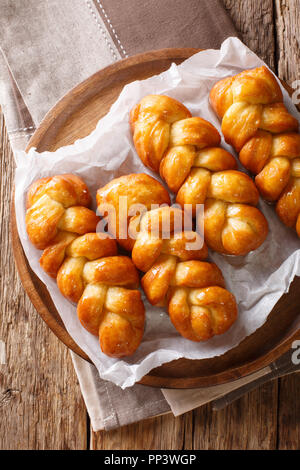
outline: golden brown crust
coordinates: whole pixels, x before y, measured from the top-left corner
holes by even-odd
[[[161,255],[165,255],[169,258],[175,258],[182,260],[198,259],[202,260],[206,258],[208,253],[206,245],[200,235],[192,230],[188,231],[183,230],[184,217],[181,209],[168,207],[154,209],[146,213],[140,218],[137,238],[134,244],[132,252],[132,259],[135,265],[143,272],[147,271]],[[165,226],[166,231],[162,230]]]
[[[243,204],[225,204],[224,202],[213,199],[207,199],[205,203],[205,235],[208,246],[221,253],[236,255],[244,255],[254,250],[263,243],[268,233],[268,226],[265,218],[261,212],[255,207]]]
[[[160,191],[150,191],[154,179],[135,176],[141,185],[131,186],[131,175],[110,182],[108,194],[114,188],[112,195],[107,199],[119,208],[119,187],[121,196],[129,196],[130,201],[138,202],[142,200],[149,210],[136,217],[128,217],[130,233],[133,224],[136,231],[136,238],[132,240],[132,260],[137,268],[146,273],[142,279],[142,286],[149,302],[153,305],[167,307],[170,314],[170,318],[178,332],[187,338],[197,342],[225,332],[235,320],[237,315],[237,307],[234,297],[224,289],[224,279],[220,270],[215,264],[202,261],[207,257],[207,248],[199,234],[190,230],[184,230],[184,219],[183,212],[180,208],[165,206],[151,210],[151,205],[161,203]],[[205,306],[199,306],[198,296],[208,288]],[[107,187],[98,190],[98,201],[103,201],[103,194],[107,194]],[[178,301],[183,291],[186,295],[186,302]],[[206,312],[200,317],[199,308]],[[155,181],[154,186],[160,184]]]
[[[129,208],[138,210],[138,206],[143,205],[148,211],[152,204],[170,204],[170,198],[167,191],[157,180],[146,174],[141,173],[139,174],[131,174],[120,177],[113,180],[103,187],[98,189],[96,198],[98,208],[103,216],[107,205],[111,205],[115,210],[115,217],[112,217],[110,226],[114,235],[122,247],[130,251],[133,245],[133,240],[130,239],[127,232],[122,235],[119,224],[120,218],[120,213],[125,216],[126,227],[128,227],[131,216],[128,213]],[[127,197],[127,202],[124,201]]]
[[[169,312],[170,318],[173,324],[183,337],[193,341],[205,341],[216,335],[224,334],[230,328],[237,318],[237,305],[234,297],[230,292],[223,288],[218,286],[205,287],[207,288],[193,289],[181,288],[177,289],[171,297],[169,303]]]
[[[78,302],[77,312],[81,324],[90,332],[99,336],[101,348],[104,353],[112,357],[121,357],[133,354],[141,342],[144,330],[145,311],[140,292],[136,289],[139,284],[138,273],[130,258],[122,256],[112,256],[88,262],[82,267],[81,274],[85,287]]]
[[[173,288],[178,287],[201,288],[213,285],[225,286],[224,279],[220,270],[215,264],[197,260],[183,261],[178,260],[166,255],[161,255],[154,263],[142,278],[142,285],[149,301],[153,305],[165,305],[171,293],[177,292]]]
[[[174,99],[170,100],[168,96],[148,95],[141,100],[130,112],[130,122],[131,128],[134,133],[134,142],[139,155],[145,165],[153,170],[158,171],[161,159],[168,145],[170,129],[170,125],[177,121],[191,117],[191,113],[181,103]],[[143,123],[141,126],[141,117],[142,116]]]
[[[145,273],[142,279],[142,285],[145,293],[150,303],[157,306],[170,306],[173,313],[176,294],[183,289],[193,298],[194,293],[206,288],[213,289],[217,286],[224,288],[224,280],[220,269],[214,264],[203,261],[208,255],[207,248],[200,235],[192,230],[184,230],[184,215],[182,209],[168,206],[160,207],[151,210],[151,206],[167,202],[166,193],[161,184],[151,178],[144,175],[135,175],[135,180],[138,184],[133,184],[132,174],[115,180],[105,187],[99,189],[97,202],[110,201],[119,211],[119,195],[128,196],[130,203],[141,202],[147,206],[146,212],[136,216],[128,217],[130,234],[135,229],[135,237],[131,238],[132,259],[137,268]],[[227,295],[222,290],[222,295],[219,306],[219,290],[216,291],[213,312],[218,311],[218,316],[211,315],[209,320],[203,320],[210,325],[210,336],[226,331],[236,319],[237,309],[234,297],[230,294],[231,303],[227,300],[227,304],[222,307],[222,299]],[[178,316],[171,319],[179,332],[190,339],[197,341],[205,338],[195,332],[187,334],[184,326],[187,320],[185,315],[193,318],[194,307],[186,313],[184,308]],[[219,160],[223,156],[217,150],[217,158],[209,163],[218,167]],[[180,307],[186,307],[183,303]],[[209,338],[207,333],[205,339]]]
[[[224,278],[219,268],[215,264],[202,261],[208,256],[206,246],[201,247],[201,238],[194,232],[181,232],[178,221],[181,210],[168,207],[153,210],[141,217],[139,233],[132,252],[132,260],[138,268],[145,272],[141,282],[147,298],[152,305],[167,306],[171,320],[178,331],[183,336],[194,341],[199,341],[208,339],[214,335],[224,333],[232,324],[235,320],[237,315],[237,308],[234,297],[224,289],[218,289],[225,286]],[[171,233],[169,239],[163,240],[164,232],[161,228],[164,224],[164,219],[171,220]],[[200,293],[208,288],[207,300],[199,303]],[[196,246],[188,244],[198,242]],[[203,313],[200,315],[200,305]]]
[[[170,198],[166,189],[154,178],[144,173],[139,173],[137,174],[130,174],[114,179],[103,187],[98,189],[96,198],[98,207],[103,203],[111,203],[117,210],[119,207],[119,197],[127,197],[128,203],[128,207],[134,204],[144,204],[148,210],[150,209],[152,204],[170,204]]]
[[[296,230],[299,237],[300,237],[300,215],[298,215],[296,226]]]
[[[185,118],[178,114],[178,102],[166,96],[152,95],[144,97],[131,113],[131,125],[134,143],[138,154],[143,162],[149,167],[160,172],[161,177],[165,180],[171,190],[177,194],[176,200],[180,205],[191,204],[194,216],[196,215],[197,204],[203,204],[212,199],[220,209],[219,201],[223,203],[223,223],[216,224],[210,218],[211,211],[205,215],[205,237],[209,246],[214,250],[229,254],[242,255],[256,249],[263,243],[268,231],[267,222],[262,213],[258,209],[246,210],[250,206],[258,203],[259,195],[254,183],[248,176],[241,172],[237,171],[237,164],[233,156],[225,150],[219,147],[220,141],[220,135],[213,125],[199,117],[191,117],[186,113]],[[245,231],[241,224],[235,224],[235,230],[227,220],[229,205],[236,204],[244,204],[247,215],[247,238],[250,243],[245,244]],[[232,79],[222,83],[222,89],[227,90],[229,94],[220,105],[222,109],[230,104],[231,96],[229,92]],[[222,245],[223,232],[232,230],[231,244]],[[219,226],[219,234],[213,231]],[[164,107],[166,111],[166,117],[163,112]],[[239,216],[242,217],[242,209]],[[235,237],[236,243],[232,243]],[[157,127],[159,122],[159,132]]]
[[[210,93],[210,102],[218,116],[222,118],[226,112],[234,102],[246,102],[252,104],[263,104],[270,105],[278,102],[282,102],[283,98],[281,90],[279,85],[273,74],[264,66],[253,69],[246,70],[235,76],[226,78],[219,81],[215,84]]]
[[[141,342],[144,329],[145,312],[140,293],[137,289],[139,285],[139,278],[138,273],[130,258],[123,256],[117,256],[117,246],[115,240],[109,238],[104,239],[95,233],[90,233],[74,239],[69,243],[65,251],[66,256],[57,273],[57,282],[60,292],[72,302],[78,303],[77,312],[81,324],[91,333],[99,337],[101,349],[107,355],[113,357],[121,357],[133,354]]]
[[[130,290],[118,287],[107,287],[104,294],[102,287],[97,284],[93,284],[86,287],[78,305],[78,316],[81,323],[85,328],[93,334],[99,335],[99,339],[102,352],[109,356],[118,358],[131,355],[135,352],[141,342],[144,330],[144,323],[145,311],[139,290]]]
[[[51,177],[43,178],[36,181],[29,188],[27,195],[27,208],[31,207],[44,193],[54,197],[57,201],[61,202],[64,206],[69,207],[73,205],[81,205],[87,207],[91,205],[91,199],[89,191],[83,180],[76,175],[72,174],[64,174]]]
[[[300,206],[300,178],[291,178],[289,182],[277,203],[276,207],[276,211],[281,220],[289,227],[295,227],[299,236],[298,226],[299,228],[299,218],[300,214],[299,210]]]
[[[72,302],[78,303],[77,312],[82,325],[90,332],[99,337],[101,349],[107,355],[113,357],[121,357],[133,354],[141,342],[144,329],[145,312],[140,293],[137,289],[139,285],[139,278],[137,270],[131,260],[124,256],[117,256],[117,242],[107,235],[95,233],[84,233],[91,229],[95,231],[99,218],[91,210],[77,204],[90,204],[90,198],[87,188],[83,181],[73,175],[60,175],[50,178],[44,178],[32,184],[28,192],[27,199],[26,225],[29,237],[38,248],[45,248],[39,262],[45,272],[56,279],[61,293]]]
[[[39,261],[42,268],[50,277],[56,278],[59,269],[65,258],[66,254],[66,250],[68,246],[77,236],[76,234],[60,231],[48,246],[45,248]]]
[[[39,249],[46,249],[58,235],[60,231],[80,234],[95,231],[99,219],[93,211],[87,208],[91,201],[90,195],[87,187],[83,181],[75,175],[66,174],[47,178],[43,178],[33,183],[30,187],[27,194],[26,228],[30,241]]]
[[[219,81],[212,89],[210,93],[210,99],[212,106],[217,114],[222,120],[222,131],[227,142],[231,144],[238,152],[241,163],[250,171],[256,175],[255,182],[263,198],[269,201],[277,202],[276,211],[282,222],[288,226],[297,228],[297,223],[300,212],[299,184],[300,178],[300,136],[298,132],[298,121],[289,113],[284,104],[281,89],[275,77],[265,66],[245,71],[235,76]]]

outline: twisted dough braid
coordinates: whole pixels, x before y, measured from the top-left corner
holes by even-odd
[[[277,201],[276,208],[277,214],[285,225],[296,228],[299,237],[300,235],[300,137],[298,131],[298,121],[288,111],[283,103],[283,96],[279,85],[275,77],[265,66],[245,71],[233,77],[226,78],[218,82],[212,89],[210,93],[210,101],[216,113],[222,120],[222,131],[227,142],[231,144],[239,154],[240,161],[247,169],[256,175],[255,182],[263,198],[269,201]]]
[[[174,231],[173,223],[170,239],[162,240],[162,232],[152,235],[152,225],[157,225],[157,218],[161,219],[180,216],[181,210],[165,207],[151,211],[140,218],[140,230],[132,252],[132,260],[137,267],[146,273],[143,277],[141,283],[147,297],[151,304],[156,305],[167,306],[170,318],[177,331],[184,337],[193,341],[209,340],[212,336],[225,333],[237,318],[237,306],[234,296],[224,288],[225,284],[221,271],[215,264],[201,261],[207,257],[207,250],[205,246],[201,249],[193,250],[187,249],[187,244],[195,241],[199,235],[193,232]]]
[[[78,303],[77,311],[80,322],[89,332],[99,337],[101,349],[107,355],[113,357],[121,357],[133,354],[139,345],[143,336],[145,312],[140,293],[137,289],[139,285],[138,273],[130,258],[123,256],[117,256],[117,246],[116,241],[110,238],[104,238],[96,233],[87,233],[81,236],[61,229],[61,221],[54,226],[55,230],[51,229],[47,238],[51,240],[41,256],[40,263],[43,269],[51,276],[57,279],[57,283],[61,293],[72,302]],[[30,222],[29,226],[32,230],[34,220],[34,240],[43,240],[43,247],[46,239],[43,232],[48,224],[58,217],[50,217],[53,212],[49,206],[57,210],[61,209],[59,204],[67,206],[72,200],[70,195],[84,195],[85,201],[89,202],[90,197],[86,187],[81,180],[73,175],[66,175],[62,177],[46,178],[33,184],[29,190],[28,196],[29,206],[36,209],[30,212]],[[85,227],[79,221],[71,220],[67,227]],[[72,217],[81,216],[81,212],[76,210]],[[75,196],[73,200],[83,202],[83,198]],[[40,200],[46,194],[45,202],[41,205]],[[98,222],[95,213],[90,219]],[[53,186],[58,190],[58,196],[53,189]],[[81,188],[85,189],[82,194]],[[57,184],[62,181],[62,185]]]
[[[115,212],[114,216],[109,219],[110,225],[110,234],[116,238],[121,246],[128,251],[132,250],[135,241],[128,235],[128,230],[122,235],[120,225],[120,217],[123,217],[127,228],[131,218],[134,214],[129,214],[130,209],[141,204],[145,210],[150,210],[152,205],[157,205],[170,204],[170,198],[167,190],[156,180],[147,174],[141,173],[139,174],[131,174],[119,177],[113,180],[103,187],[98,189],[96,199],[99,212],[105,212],[108,206],[112,206]],[[122,207],[121,198],[126,198],[126,207]]]
[[[158,205],[165,202],[166,196],[164,188],[150,176],[143,174],[125,176],[114,180],[97,192],[97,204],[101,204],[109,202],[115,206],[117,214],[120,209],[118,194],[127,195],[126,188],[128,193],[129,207],[132,200],[135,204],[143,201],[148,210],[136,216],[128,216],[130,242],[129,246],[132,251],[132,259],[137,268],[146,273],[142,279],[142,285],[146,295],[151,304],[158,306],[167,306],[170,318],[178,332],[184,337],[194,341],[199,341],[208,339],[214,335],[224,333],[232,324],[235,320],[237,315],[237,306],[233,295],[224,289],[224,280],[220,270],[215,264],[202,261],[207,258],[207,248],[199,234],[191,230],[183,231],[183,224],[184,218],[182,209],[165,206],[150,210],[152,205]],[[137,232],[137,236],[133,238],[132,229]]]
[[[191,204],[195,216],[197,204],[205,204],[204,213],[204,221],[205,239],[209,247],[219,252],[235,255],[243,255],[258,248],[266,238],[268,230],[267,222],[264,216],[255,206],[259,199],[259,194],[252,180],[245,174],[236,170],[237,166],[235,159],[230,153],[219,147],[220,141],[220,135],[213,125],[199,117],[192,117],[189,111],[179,102],[166,96],[156,95],[150,95],[143,98],[131,111],[130,120],[134,143],[139,156],[145,165],[157,172],[166,182],[171,190],[177,194],[176,200],[180,205]]]
[[[138,273],[130,258],[123,256],[108,256],[100,258],[103,253],[103,246],[97,254],[96,249],[91,257],[90,246],[98,236],[97,234],[87,234],[76,239],[68,246],[66,258],[58,272],[57,283],[61,293],[71,301],[78,302],[77,311],[78,317],[82,325],[92,334],[98,336],[102,352],[111,357],[122,357],[132,355],[141,343],[144,330],[145,311],[140,292],[138,289],[139,283]],[[106,246],[107,256],[112,251],[117,252],[114,239],[100,240],[114,242],[112,246]]]
[[[60,232],[69,232],[78,234],[82,234],[95,231],[99,219],[93,211],[87,208],[91,202],[91,198],[87,187],[83,181],[75,175],[69,174],[64,174],[51,177],[39,179],[31,185],[27,194],[27,208],[25,220],[27,232],[30,240],[38,249],[45,249]]]

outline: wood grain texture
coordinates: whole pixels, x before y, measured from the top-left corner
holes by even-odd
[[[24,291],[15,269],[9,232],[10,203],[14,169],[13,158],[4,127],[4,121],[1,113],[0,129],[1,145],[0,149],[1,179],[0,196],[1,200],[0,211],[0,310],[1,314],[0,327],[0,340],[5,341],[6,357],[6,364],[0,366],[0,449],[85,449],[87,445],[87,416],[76,377],[67,348],[59,341],[39,317]]]
[[[276,37],[277,62],[277,71],[279,76],[291,85],[294,80],[300,80],[300,37],[299,33],[300,29],[300,4],[299,0],[275,0]]]
[[[111,450],[115,449],[128,450],[136,449],[151,450],[173,450],[184,449],[188,447],[188,442],[192,443],[192,436],[187,437],[192,428],[192,411],[182,416],[175,418],[170,414],[150,419],[128,426],[123,427],[109,432],[92,433],[91,444],[91,449],[102,449]]]
[[[233,21],[242,41],[252,50],[257,54],[274,70],[276,70],[275,51],[275,33],[273,0],[223,0],[224,5]]]
[[[276,380],[267,384],[249,393],[222,410],[218,411],[212,411],[209,404],[194,411],[194,428],[193,445],[195,449],[216,449],[221,450],[234,449],[247,450],[260,449],[276,449],[277,429],[277,395],[278,385]]]
[[[279,389],[278,414],[278,448],[282,450],[299,450],[300,446],[300,373],[295,373],[297,374],[289,375],[280,379]]]

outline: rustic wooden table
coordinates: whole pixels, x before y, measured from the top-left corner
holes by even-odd
[[[298,449],[300,442],[300,374],[295,374],[269,383],[248,394],[223,410],[214,413],[209,404],[177,418],[168,415],[148,420],[113,431],[95,433],[91,430],[89,420],[68,350],[52,333],[37,314],[23,290],[15,268],[10,242],[9,225],[11,191],[13,184],[13,160],[2,114],[0,124],[1,147],[0,228],[1,255],[0,260],[0,306],[1,312],[0,339],[6,343],[6,365],[0,365],[0,449],[213,449]],[[224,0],[225,5],[245,43],[273,68],[276,73],[290,84],[300,77],[300,0]]]

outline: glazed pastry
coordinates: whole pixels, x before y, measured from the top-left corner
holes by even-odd
[[[136,266],[145,273],[141,282],[146,295],[152,305],[166,305],[171,321],[179,333],[184,337],[193,341],[209,340],[212,336],[225,333],[235,321],[237,317],[237,306],[234,296],[224,288],[225,284],[221,271],[215,264],[202,261],[207,257],[207,250],[205,246],[198,249],[187,249],[188,244],[197,244],[197,239],[199,235],[194,232],[182,232],[182,226],[175,231],[176,221],[171,224],[171,238],[164,240],[162,231],[158,231],[157,236],[153,235],[153,228],[160,225],[159,221],[176,219],[183,220],[182,210],[168,207],[163,207],[148,212],[139,218],[139,233],[132,252],[132,259]],[[197,245],[201,246],[199,240]]]
[[[107,355],[113,357],[121,357],[133,354],[141,342],[144,330],[145,312],[139,289],[139,278],[137,270],[129,257],[117,256],[117,245],[115,240],[96,233],[86,233],[78,237],[78,233],[89,229],[93,220],[95,230],[99,218],[89,209],[74,204],[84,203],[88,205],[90,201],[88,189],[80,178],[74,175],[62,175],[36,181],[30,188],[28,194],[28,207],[26,217],[27,229],[36,246],[44,248],[40,261],[42,268],[51,276],[57,279],[58,286],[62,294],[72,302],[78,303],[77,311],[80,322],[89,332],[99,337],[101,349]]]
[[[152,177],[142,174],[124,176],[113,181],[97,191],[97,201],[99,205],[109,202],[115,206],[117,214],[120,210],[120,200],[118,196],[119,188],[121,196],[127,196],[126,189],[127,187],[129,200],[137,204],[141,202],[150,210],[142,211],[140,215],[127,216],[129,227],[128,231],[130,243],[126,244],[132,248],[132,259],[137,268],[145,273],[142,279],[142,285],[149,302],[153,305],[167,307],[172,323],[182,336],[193,341],[202,341],[227,331],[237,318],[237,306],[234,296],[224,288],[225,283],[221,272],[215,264],[203,261],[207,256],[207,248],[200,235],[191,229],[184,230],[184,215],[181,209],[167,206],[151,209],[151,205],[159,205],[160,201],[166,202],[166,194],[164,188]]]
[[[134,241],[128,234],[129,219],[137,212],[139,212],[139,208],[142,204],[144,210],[150,210],[152,205],[170,204],[170,198],[168,192],[157,180],[146,174],[141,173],[139,174],[133,174],[122,176],[113,180],[103,187],[98,189],[96,197],[98,209],[98,213],[104,215],[112,207],[114,211],[111,218],[109,219],[110,227],[109,233],[116,238],[121,246],[128,251],[132,251]],[[122,220],[124,227],[120,227],[120,219]],[[129,215],[129,209],[131,209],[131,215]],[[123,220],[120,218],[123,214]]]
[[[143,98],[131,111],[130,120],[135,147],[139,156],[146,166],[159,173],[173,192],[177,193],[176,201],[182,206],[190,203],[196,216],[197,204],[204,204],[204,227],[205,239],[209,247],[221,253],[235,255],[244,255],[258,248],[266,238],[268,231],[267,221],[261,212],[256,208],[259,198],[258,192],[251,178],[245,174],[236,170],[237,165],[233,156],[219,146],[220,142],[220,135],[213,125],[199,117],[191,117],[191,113],[179,102],[166,96],[156,95],[150,95]]]
[[[232,145],[239,154],[240,161],[249,171],[256,175],[255,182],[263,198],[269,201],[276,202],[276,212],[284,224],[297,230],[298,236],[300,236],[300,137],[298,131],[298,121],[290,114],[284,105],[282,92],[275,76],[264,66],[254,69],[245,71],[233,77],[229,77],[217,82],[210,92],[210,101],[216,113],[222,120],[222,131],[227,142]]]
[[[109,256],[118,253],[114,239],[102,239],[99,244],[99,234],[90,233],[75,239],[68,247],[66,253],[66,258],[59,269],[57,277],[57,284],[62,294],[70,300],[78,303],[77,310],[78,317],[82,325],[92,334],[98,336],[102,352],[109,356],[119,358],[133,354],[141,343],[144,331],[145,311],[139,289],[139,278],[137,270],[129,257],[123,256]]]
[[[39,249],[44,249],[50,244],[52,240],[62,232],[74,233],[80,235],[89,232],[95,232],[99,219],[93,211],[87,208],[91,203],[91,198],[87,187],[83,181],[77,176],[72,174],[64,174],[51,177],[39,179],[31,185],[27,194],[26,228],[30,241]]]

